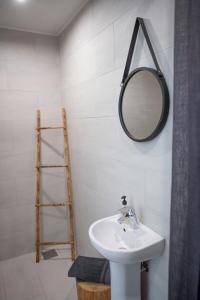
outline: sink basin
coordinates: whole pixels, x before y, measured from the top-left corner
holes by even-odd
[[[140,263],[143,261],[149,260],[161,255],[164,249],[164,238],[146,226],[140,223],[138,229],[134,229],[128,224],[119,224],[117,221],[121,215],[115,215],[97,221],[92,224],[89,229],[89,235],[91,243],[98,252],[110,261],[111,275],[111,292],[113,300],[140,300]]]
[[[146,226],[140,223],[139,227],[136,231],[129,226],[120,224],[117,221],[120,215],[116,215],[110,217],[99,220],[95,222],[90,226],[89,230],[89,234],[92,245],[97,249],[100,254],[104,256],[108,259],[117,263],[132,264],[139,262],[146,261],[158,256],[162,253],[164,246],[164,239],[159,235]]]

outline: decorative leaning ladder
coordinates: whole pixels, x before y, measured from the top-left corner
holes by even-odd
[[[63,245],[67,244],[71,246],[71,259],[74,260],[76,255],[75,246],[74,221],[73,203],[72,190],[72,185],[70,165],[70,160],[68,140],[67,129],[67,121],[66,112],[63,107],[62,112],[63,126],[55,126],[41,127],[40,116],[40,110],[37,110],[37,120],[36,135],[37,139],[36,156],[36,205],[35,203],[36,211],[36,260],[37,264],[40,260],[41,246],[58,245]],[[70,236],[70,240],[66,241],[52,242],[54,241],[41,241],[40,229],[40,208],[44,208],[47,207],[53,207],[51,208],[60,207],[68,207],[69,213]],[[66,172],[67,196],[66,203],[61,203],[45,204],[41,203],[41,169],[46,168],[62,168],[66,168]],[[64,137],[64,157],[65,165],[41,165],[41,130],[48,130],[51,129],[63,129]]]

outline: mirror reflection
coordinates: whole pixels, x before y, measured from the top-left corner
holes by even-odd
[[[123,95],[122,104],[122,115],[125,126],[130,135],[134,138],[138,140],[143,140],[150,136],[154,131],[158,125],[162,116],[163,108],[163,96],[161,86],[156,76],[151,72],[147,68],[136,73],[131,77],[126,85]]]

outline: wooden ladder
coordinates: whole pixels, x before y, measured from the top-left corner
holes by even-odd
[[[63,126],[55,126],[41,127],[40,114],[40,110],[37,110],[37,119],[36,136],[37,140],[36,155],[36,205],[35,203],[36,211],[36,260],[37,264],[40,260],[41,246],[58,245],[63,245],[67,244],[71,246],[71,259],[74,261],[76,253],[75,245],[74,222],[73,202],[71,174],[69,148],[67,130],[67,121],[66,112],[64,108],[62,108],[62,114]],[[41,241],[41,231],[40,212],[40,208],[44,208],[46,207],[68,207],[69,213],[70,239],[65,241]],[[67,197],[66,203],[61,203],[45,204],[41,203],[41,168],[65,168],[66,170]],[[41,130],[48,130],[51,129],[63,129],[64,137],[64,158],[65,164],[59,165],[41,165]]]

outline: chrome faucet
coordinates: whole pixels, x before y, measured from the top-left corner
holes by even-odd
[[[121,224],[129,224],[133,229],[137,229],[139,225],[139,223],[137,218],[136,213],[134,208],[130,206],[127,206],[126,196],[122,196],[121,199],[122,199],[122,203],[123,207],[119,210],[121,214],[121,215],[117,221]]]

